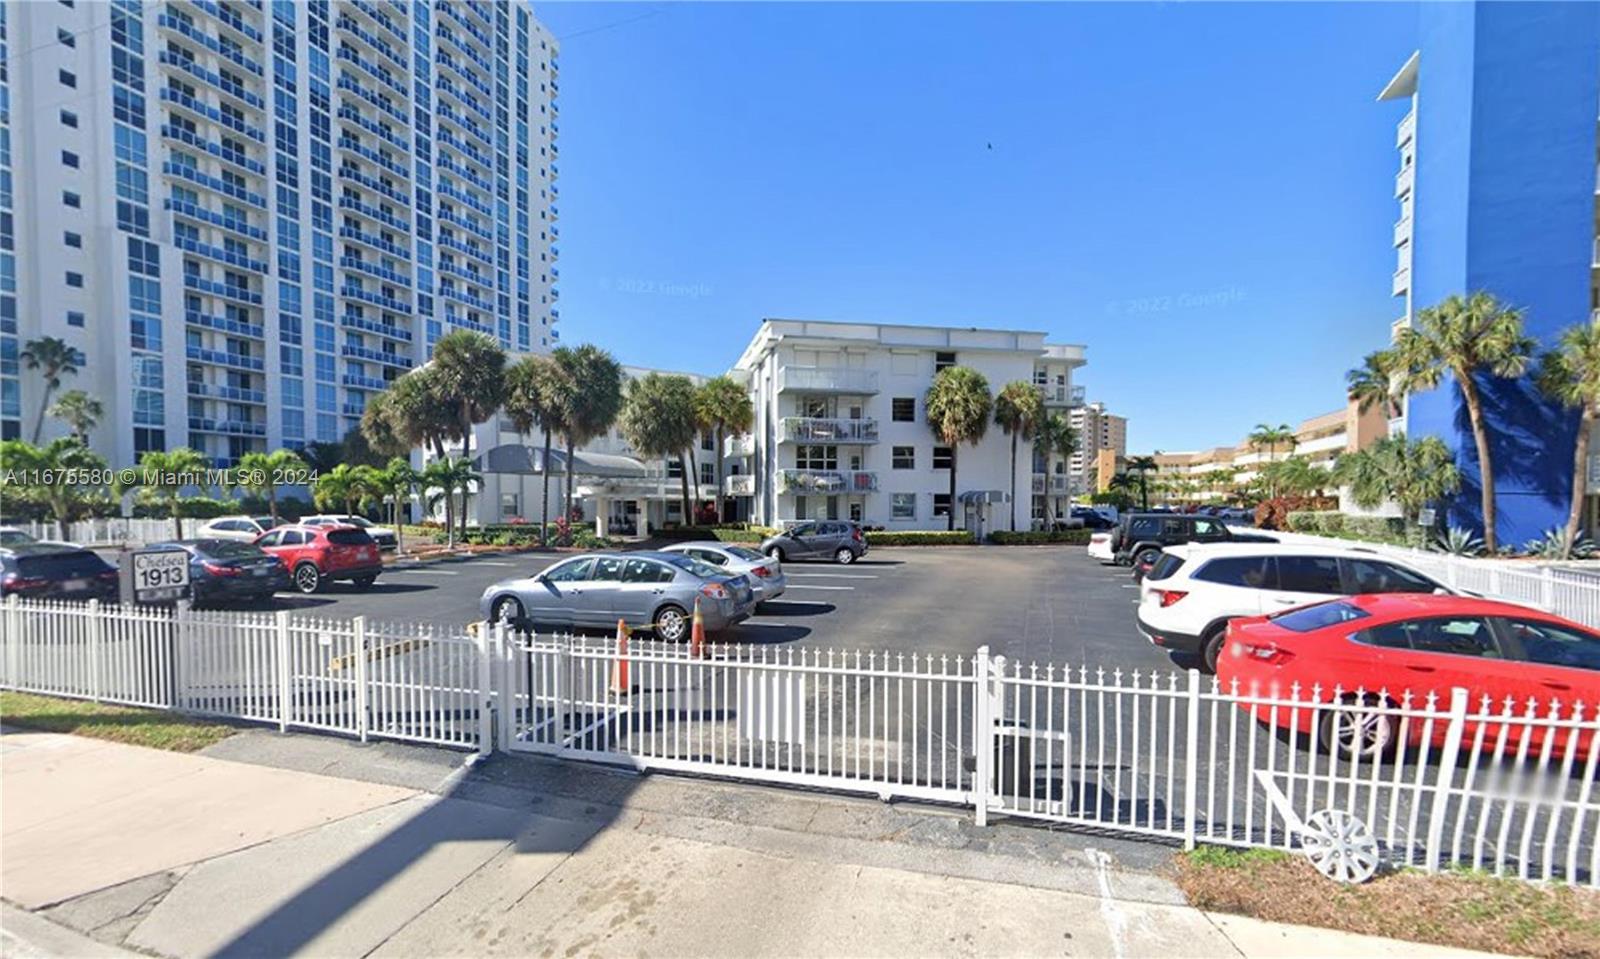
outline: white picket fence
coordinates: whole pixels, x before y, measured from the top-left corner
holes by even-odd
[[[80,520],[67,524],[64,536],[60,524],[53,521],[27,521],[11,524],[37,539],[70,542],[93,546],[127,545],[135,547],[176,539],[173,522],[170,518],[128,518],[112,517]],[[189,535],[206,521],[202,519],[184,519],[184,534]]]
[[[1459,863],[1511,876],[1600,886],[1600,724],[1593,703],[1469,701],[1464,689],[1444,700],[1398,691],[1226,688],[1193,672],[1136,673],[1013,663],[982,648],[971,656],[713,644],[697,657],[684,645],[508,634],[500,625],[470,634],[422,625],[330,620],[278,614],[202,613],[19,601],[13,596],[0,611],[0,687],[340,733],[490,750],[527,751],[585,761],[971,806],[980,825],[1000,815],[1192,843],[1298,849],[1325,834],[1329,814],[1352,815],[1370,835],[1374,852],[1391,862],[1433,869]],[[1330,746],[1355,729],[1373,733],[1389,747],[1366,751]]]
[[[1473,558],[1382,544],[1361,542],[1285,531],[1267,533],[1284,543],[1367,549],[1403,562],[1447,585],[1495,598],[1537,607],[1591,627],[1600,628],[1600,572],[1539,565],[1526,561]]]

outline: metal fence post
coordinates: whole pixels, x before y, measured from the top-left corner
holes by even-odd
[[[277,656],[278,686],[278,716],[280,732],[286,732],[291,714],[291,684],[289,659],[290,643],[289,614],[287,610],[280,610],[275,613],[275,625]]]
[[[478,755],[485,756],[492,754],[494,747],[493,717],[492,710],[492,683],[493,673],[490,652],[490,623],[482,620],[474,636],[478,662],[478,701],[477,705],[478,719]]]
[[[973,715],[974,719],[973,742],[975,754],[973,790],[976,826],[987,826],[994,744],[991,693],[991,674],[993,664],[989,654],[989,646],[983,645],[975,653],[975,687]]]
[[[102,621],[103,610],[99,598],[88,600],[86,613],[87,617],[87,632],[89,652],[88,662],[89,682],[89,692],[91,699],[97,702],[101,699]]]
[[[506,637],[506,625],[504,621],[497,621],[495,626],[492,655],[493,676],[492,685],[496,706],[496,742],[500,750],[510,752],[512,739],[512,730],[516,722],[516,703],[511,680],[512,670],[512,653]]]
[[[1463,687],[1454,687],[1451,691],[1451,698],[1444,744],[1440,752],[1432,805],[1429,815],[1424,866],[1425,872],[1436,872],[1439,867],[1443,831],[1446,824],[1450,796],[1453,790],[1453,777],[1459,754],[1468,708],[1469,692]]]
[[[1546,566],[1541,569],[1541,603],[1546,610],[1553,612],[1555,604],[1555,572],[1553,568]]]
[[[365,616],[355,616],[352,622],[355,652],[354,673],[357,731],[360,742],[367,742],[370,722],[367,655],[368,651],[367,636],[367,621]]]
[[[1194,850],[1196,843],[1196,808],[1198,769],[1198,731],[1200,712],[1201,684],[1200,672],[1194,668],[1187,671],[1188,676],[1184,787],[1184,845],[1186,850]]]
[[[19,661],[22,642],[20,596],[14,593],[6,598],[5,620],[6,628],[4,637],[6,674],[4,680],[4,684],[13,688],[22,688]]]

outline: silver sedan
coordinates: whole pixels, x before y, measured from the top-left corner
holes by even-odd
[[[490,585],[480,598],[480,612],[486,619],[556,628],[610,627],[620,619],[631,627],[652,629],[660,640],[679,641],[689,637],[693,612],[697,599],[706,630],[719,632],[750,617],[756,600],[744,576],[730,573],[678,552],[641,552],[588,554],[560,560],[534,576],[509,578]]]
[[[664,547],[664,551],[684,554],[729,572],[742,574],[747,578],[758,603],[776,599],[785,592],[786,580],[780,559],[764,555],[751,547],[717,541],[696,541],[679,543]]]

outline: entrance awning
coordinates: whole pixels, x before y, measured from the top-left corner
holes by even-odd
[[[490,449],[474,460],[474,468],[483,473],[530,475],[542,475],[547,472],[543,448],[521,444],[505,444]],[[643,479],[649,477],[649,471],[643,463],[634,458],[620,455],[575,451],[572,457],[574,475],[607,479]],[[567,466],[566,452],[551,448],[548,473],[564,476]]]
[[[1002,504],[1010,502],[1010,494],[1000,490],[971,490],[960,493],[957,498],[961,503],[969,505],[988,504]]]

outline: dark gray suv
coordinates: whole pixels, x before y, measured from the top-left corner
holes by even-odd
[[[849,564],[865,555],[868,549],[866,538],[858,524],[840,520],[818,520],[800,522],[762,542],[760,551],[781,561],[809,559],[831,560],[841,564]]]

